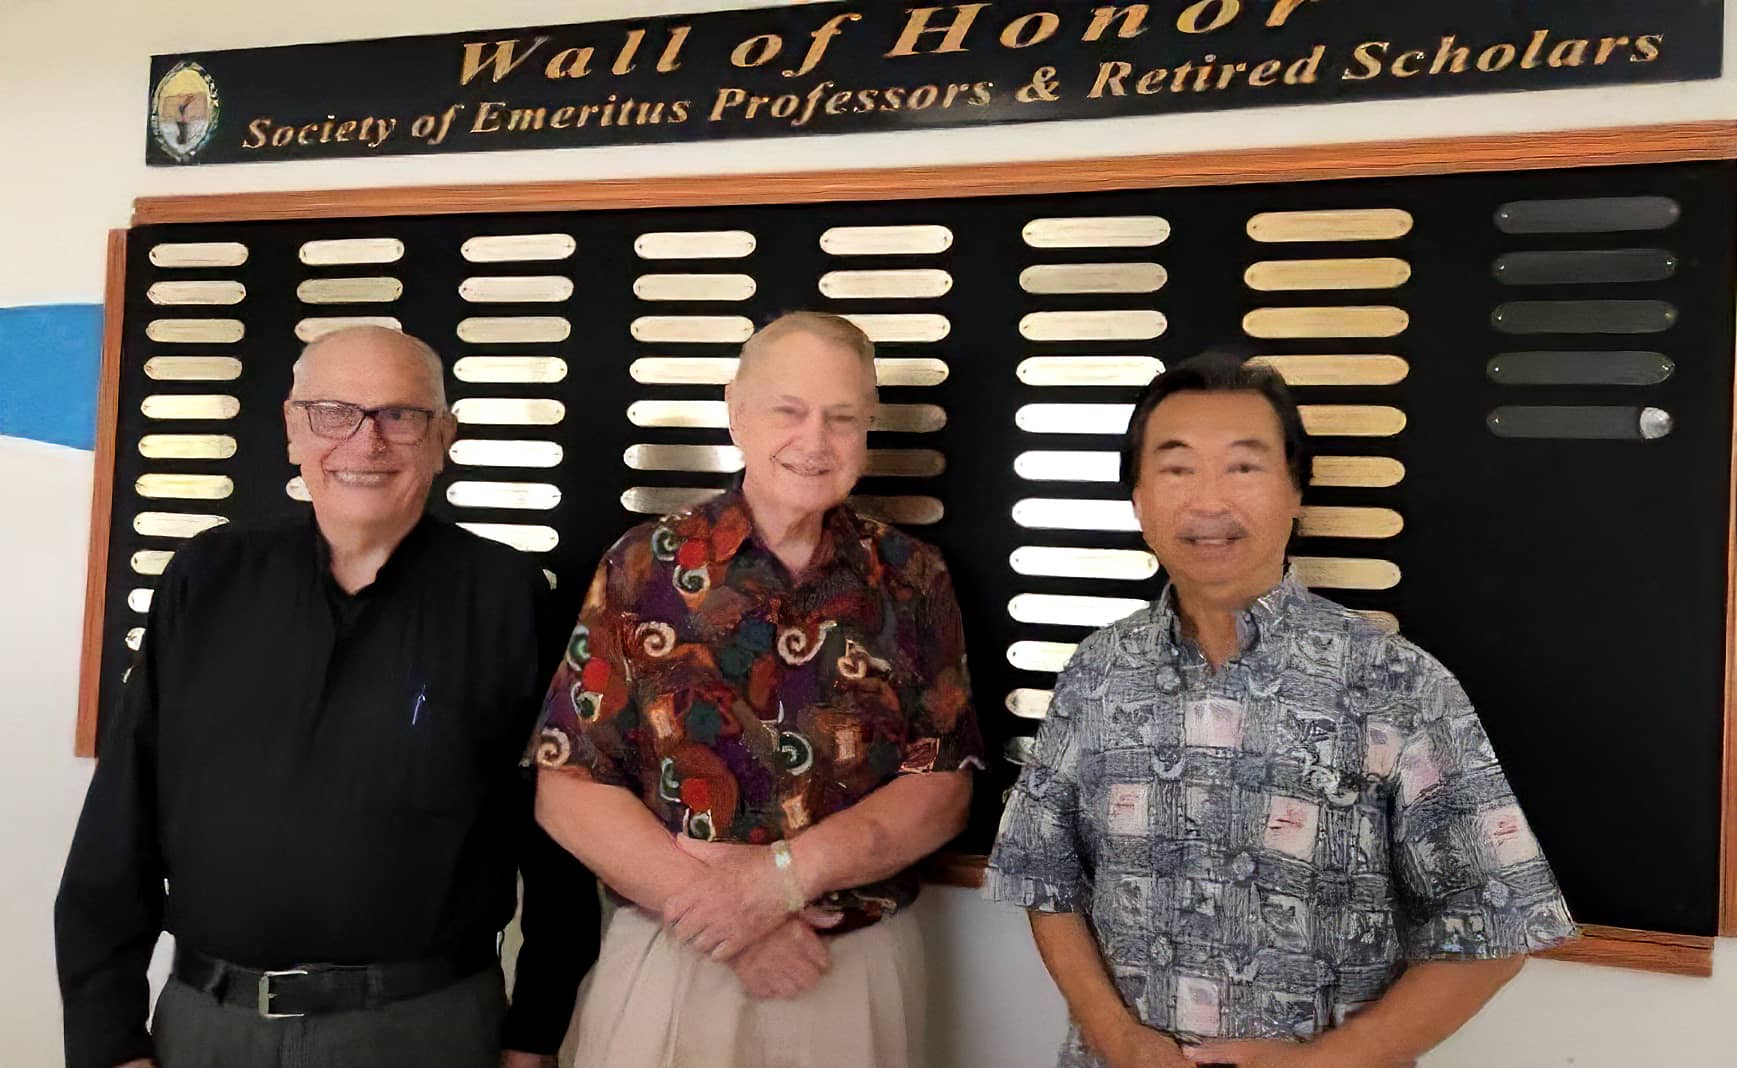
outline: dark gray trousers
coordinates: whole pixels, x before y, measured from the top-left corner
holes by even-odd
[[[398,1002],[379,1009],[285,1019],[263,1019],[253,1007],[220,1004],[214,997],[170,978],[157,1004],[152,1029],[158,1068],[498,1068],[501,1056],[499,1034],[507,1004],[499,968],[489,968],[470,978],[421,997]]]

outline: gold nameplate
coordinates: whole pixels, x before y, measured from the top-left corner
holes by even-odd
[[[1400,623],[1397,617],[1389,612],[1369,610],[1359,610],[1354,612],[1385,632],[1391,634],[1397,634],[1400,630]]]
[[[1039,248],[1129,247],[1149,247],[1161,244],[1170,237],[1171,227],[1167,220],[1156,216],[1121,216],[1115,217],[1035,218],[1022,229],[1022,236],[1029,246]]]
[[[1313,436],[1390,437],[1401,433],[1407,425],[1407,417],[1402,410],[1388,406],[1366,405],[1301,405],[1299,409],[1306,432]]]
[[[1252,217],[1247,224],[1247,235],[1257,242],[1276,243],[1390,240],[1402,237],[1411,232],[1415,221],[1409,212],[1398,209],[1360,209],[1261,213]]]
[[[626,449],[623,457],[625,465],[634,470],[679,471],[710,473],[733,473],[742,469],[743,463],[741,453],[735,446],[707,445],[637,444]]]
[[[829,271],[820,278],[818,286],[820,293],[830,299],[929,299],[944,296],[952,287],[952,276],[948,271],[937,269],[911,269],[907,270],[873,270]]]
[[[133,517],[133,528],[140,536],[172,538],[186,538],[194,536],[213,527],[225,524],[229,521],[223,516],[174,512],[140,512]]]
[[[1129,500],[1096,500],[1029,498],[1017,501],[1011,513],[1018,526],[1033,529],[1081,530],[1120,532],[1133,532],[1141,530]]]
[[[328,335],[342,330],[359,327],[378,327],[391,330],[402,330],[402,324],[397,318],[388,316],[345,316],[341,317],[313,317],[300,320],[295,329],[296,338],[308,345]]]
[[[545,276],[478,276],[467,278],[460,284],[459,293],[463,300],[475,303],[550,303],[568,301],[574,294],[574,282],[566,277],[549,275]]]
[[[160,282],[152,284],[147,291],[147,298],[151,303],[160,305],[233,305],[242,302],[246,295],[245,286],[238,282],[228,281],[185,281],[181,282]]]
[[[136,652],[142,647],[145,629],[141,627],[135,627],[128,630],[125,637],[125,645],[130,650]]]
[[[196,460],[222,460],[232,458],[237,452],[236,438],[226,435],[167,434],[148,434],[141,437],[138,444],[138,450],[141,456],[151,459]]]
[[[653,385],[725,385],[732,381],[738,362],[736,357],[644,357],[630,364],[630,375],[637,383]],[[943,360],[926,357],[880,357],[876,359],[877,384],[881,386],[924,387],[939,385],[948,379],[949,369]]]
[[[1403,286],[1412,276],[1412,269],[1407,261],[1395,258],[1361,258],[1275,261],[1256,262],[1245,271],[1244,280],[1249,288],[1258,291],[1289,291],[1387,289]]]
[[[1016,427],[1029,433],[1120,435],[1126,431],[1134,406],[1130,404],[1075,404],[1039,403],[1025,405],[1016,410]]]
[[[158,394],[145,397],[139,406],[145,418],[161,420],[227,420],[235,417],[240,412],[240,404],[237,398],[228,395],[170,394]]]
[[[452,404],[452,412],[459,423],[482,425],[556,425],[565,418],[565,405],[560,401],[541,398],[464,398]]]
[[[1016,573],[1032,576],[1129,581],[1142,581],[1152,578],[1158,572],[1158,562],[1153,554],[1144,550],[1101,549],[1043,546],[1024,546],[1014,550],[1010,557],[1010,564]]]
[[[454,376],[460,381],[471,383],[517,383],[548,384],[563,381],[569,371],[566,363],[562,358],[545,356],[469,356],[458,359],[453,368]]]
[[[740,316],[644,316],[635,319],[630,326],[631,335],[638,341],[652,343],[725,343],[738,344],[748,340],[754,329],[750,319]]]
[[[756,251],[757,241],[753,234],[745,231],[661,232],[642,234],[635,240],[634,247],[637,254],[643,259],[726,259],[746,257]]]
[[[667,515],[686,511],[714,498],[725,491],[719,489],[684,487],[634,487],[625,491],[620,498],[621,506],[629,512],[651,515]]]
[[[131,569],[138,574],[151,576],[162,575],[174,553],[170,551],[160,550],[142,550],[132,554],[130,561]]]
[[[895,387],[932,387],[945,382],[949,376],[949,366],[941,359],[929,357],[879,357],[875,360],[877,385]]]
[[[953,233],[948,227],[936,225],[898,225],[884,226],[833,227],[823,232],[819,243],[822,250],[834,256],[857,255],[930,255],[944,252],[953,245]]]
[[[1273,339],[1392,337],[1406,331],[1410,321],[1408,313],[1397,307],[1371,306],[1367,307],[1324,307],[1262,308],[1249,312],[1243,319],[1244,330],[1251,337]]]
[[[238,319],[156,319],[147,324],[147,337],[154,342],[179,344],[206,343],[229,344],[241,341],[245,334],[245,325]]]
[[[1019,328],[1022,336],[1033,341],[1123,340],[1150,340],[1166,332],[1167,320],[1161,312],[1143,309],[1108,311],[1035,312],[1021,318]]]
[[[1357,590],[1386,590],[1397,586],[1401,580],[1401,572],[1397,565],[1385,560],[1342,558],[1295,557],[1291,563],[1300,579],[1308,587]]]
[[[1365,488],[1387,488],[1397,485],[1405,479],[1406,469],[1400,461],[1385,457],[1320,456],[1313,459],[1311,485],[1326,487]]]
[[[885,343],[936,342],[948,337],[951,329],[950,322],[946,316],[937,314],[845,314],[841,316],[852,322],[874,342]]]
[[[465,398],[452,404],[453,417],[463,423],[483,425],[522,425],[526,427],[551,427],[566,418],[566,404],[543,398]]]
[[[149,589],[137,588],[130,591],[127,598],[127,605],[134,613],[148,614],[153,598],[153,591]]]
[[[901,496],[857,495],[850,498],[852,505],[865,515],[890,523],[910,525],[929,525],[939,522],[944,516],[944,505],[939,499],[929,496]]]
[[[300,247],[299,258],[302,263],[312,266],[391,263],[402,258],[406,249],[403,242],[395,238],[377,238],[373,239],[347,239],[308,241]]]
[[[728,413],[725,401],[636,401],[627,408],[628,421],[637,426],[652,427],[703,429],[723,429],[728,427]]]
[[[744,274],[647,274],[637,278],[633,285],[633,292],[638,299],[645,301],[741,301],[751,298],[757,291],[757,284],[751,276]]]
[[[943,473],[946,467],[946,460],[941,452],[930,449],[876,449],[869,452],[863,473],[864,477],[936,477]]]
[[[402,295],[405,287],[398,278],[387,276],[361,277],[307,279],[298,284],[297,295],[300,302],[314,304],[383,303],[397,301]]]
[[[1402,381],[1409,375],[1409,364],[1402,358],[1391,355],[1365,354],[1342,355],[1305,355],[1263,356],[1253,359],[1248,363],[1268,367],[1278,372],[1290,386],[1390,386]]]
[[[1386,508],[1305,506],[1298,527],[1298,535],[1308,537],[1380,539],[1395,537],[1403,530],[1404,520],[1398,512]]]
[[[1148,603],[1142,599],[1068,595],[1018,594],[1009,601],[1008,610],[1013,619],[1022,623],[1097,628],[1105,627],[1145,607]]]
[[[572,236],[564,234],[526,234],[477,237],[469,238],[461,245],[461,254],[466,261],[477,263],[560,260],[572,256],[576,248],[576,241]]]
[[[1052,691],[1028,688],[1020,688],[1012,691],[1005,697],[1005,706],[1008,712],[1021,718],[1030,719],[1043,719],[1047,717],[1052,698]]]
[[[645,357],[633,361],[629,369],[630,375],[637,383],[654,385],[724,385],[732,381],[738,362],[736,357]]]
[[[1031,266],[1022,271],[1019,279],[1022,290],[1032,294],[1086,294],[1151,293],[1161,289],[1167,282],[1167,271],[1157,263],[1112,263],[1052,264]]]
[[[1027,451],[1015,458],[1014,467],[1016,475],[1026,480],[1042,481],[1115,482],[1119,480],[1120,456],[1118,452],[1096,451]]]
[[[563,447],[557,442],[536,440],[465,439],[453,442],[448,455],[454,463],[467,466],[550,468],[557,466],[562,462],[564,454]]]
[[[290,479],[285,486],[285,494],[291,499],[303,503],[311,503],[311,495],[308,490],[304,479],[298,475]]]
[[[1007,661],[1017,669],[1034,672],[1059,673],[1077,648],[1077,644],[1045,641],[1019,641],[1010,646],[1007,653]]]
[[[148,378],[159,381],[229,381],[240,377],[242,369],[241,361],[233,357],[159,356],[147,360],[143,368]]]
[[[944,428],[947,422],[945,410],[938,406],[927,404],[881,404],[873,416],[870,429],[876,431],[906,433],[930,433],[937,432]]]
[[[559,544],[559,533],[549,526],[460,522],[456,525],[479,536],[502,543],[525,552],[551,552]]]
[[[541,510],[549,510],[559,505],[562,496],[558,487],[544,483],[456,481],[447,487],[446,498],[454,507]]]
[[[1096,357],[1089,356],[1028,357],[1019,364],[1016,373],[1022,383],[1033,386],[1143,386],[1164,369],[1161,360],[1147,356]]]
[[[461,341],[474,344],[546,343],[565,341],[570,335],[571,327],[568,319],[551,316],[508,316],[504,317],[475,317],[462,320],[457,326],[457,335]]]
[[[154,245],[149,254],[151,265],[161,268],[203,268],[240,266],[248,260],[248,248],[243,244],[231,242],[215,242],[211,243],[172,243]]]

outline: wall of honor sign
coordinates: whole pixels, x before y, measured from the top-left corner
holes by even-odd
[[[280,407],[300,344],[351,322],[401,325],[443,352],[460,432],[434,496],[438,512],[537,557],[572,612],[602,551],[630,525],[717,494],[740,468],[720,401],[739,343],[781,310],[813,307],[850,315],[879,343],[882,402],[857,500],[945,550],[963,600],[978,709],[997,760],[982,781],[964,849],[981,853],[1074,644],[1157,594],[1163,580],[1116,482],[1116,449],[1137,389],[1166,364],[1218,341],[1245,341],[1295,386],[1317,451],[1295,564],[1311,585],[1421,642],[1464,680],[1582,922],[1705,935],[1716,925],[1732,407],[1735,163],[1719,162],[1056,195],[141,227],[130,236],[102,672],[104,705],[113,701],[159,574],[183,540],[212,525],[306,507],[284,453]]]

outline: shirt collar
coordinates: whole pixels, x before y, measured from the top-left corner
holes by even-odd
[[[1246,655],[1267,642],[1275,640],[1284,633],[1292,613],[1307,591],[1293,567],[1288,566],[1279,584],[1255,599],[1240,613],[1236,621],[1241,653]],[[1154,604],[1152,620],[1161,635],[1177,648],[1193,646],[1183,636],[1173,583],[1167,581],[1158,599]]]
[[[421,545],[427,540],[428,531],[437,522],[425,511],[418,521],[397,545],[376,574],[375,581],[350,596],[363,596],[381,588],[416,556]],[[341,592],[331,571],[331,556],[330,547],[319,526],[311,505],[306,511],[306,529],[311,542],[317,574]]]
[[[865,581],[874,581],[878,573],[873,530],[847,503],[828,510],[824,517],[821,539],[816,548],[811,570],[817,571],[840,559]],[[734,557],[744,544],[751,544],[763,552],[771,554],[754,530],[752,517],[738,479],[731,489],[701,506],[710,531],[729,531],[728,536],[712,545],[719,560]]]

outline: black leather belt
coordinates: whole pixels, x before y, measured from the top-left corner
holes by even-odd
[[[368,965],[307,964],[292,968],[260,971],[208,956],[177,946],[172,973],[180,982],[209,994],[222,1003],[254,1007],[262,1018],[277,1019],[372,1009],[432,993],[498,964],[491,946],[470,955]]]

